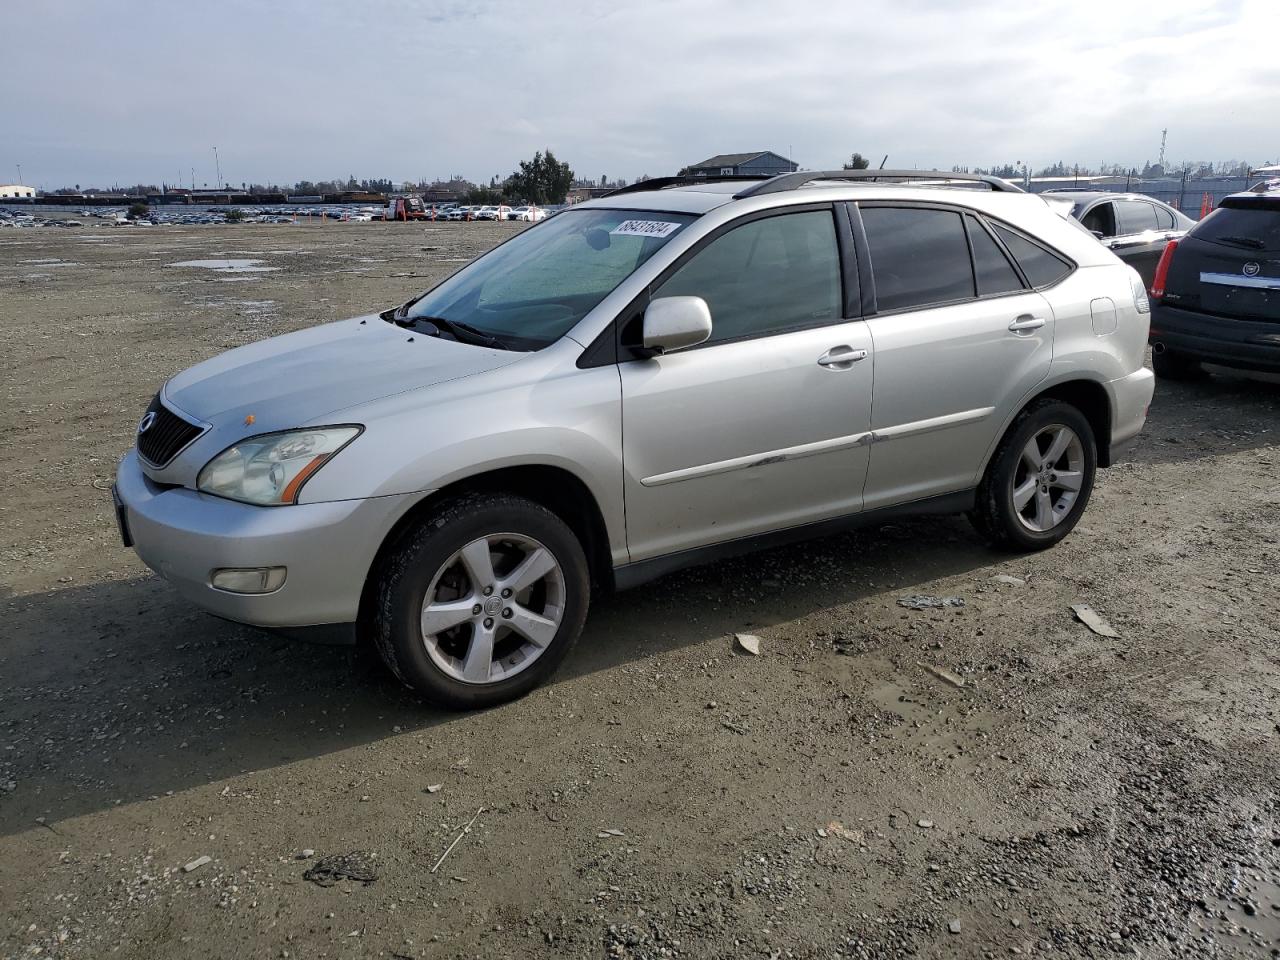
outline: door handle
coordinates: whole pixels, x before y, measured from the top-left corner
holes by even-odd
[[[1008,329],[1016,334],[1020,334],[1029,333],[1046,325],[1047,321],[1044,317],[1036,317],[1028,314],[1020,316],[1008,325]]]
[[[851,368],[853,364],[866,358],[870,353],[864,349],[856,349],[846,345],[841,345],[832,348],[822,355],[817,361],[818,365],[835,370],[846,370]]]

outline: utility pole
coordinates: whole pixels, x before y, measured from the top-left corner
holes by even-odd
[[[1167,128],[1162,130],[1162,136],[1158,160],[1158,164],[1163,172],[1165,161],[1167,135],[1168,131]]]
[[[222,186],[222,180],[218,155],[216,146],[212,147],[215,160],[215,165],[217,176],[218,189],[221,190]]]
[[[18,178],[17,182],[19,185],[23,184],[21,163],[17,163]]]

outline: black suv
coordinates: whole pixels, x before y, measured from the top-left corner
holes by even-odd
[[[1202,375],[1201,361],[1237,368],[1280,372],[1280,181],[1273,181],[1241,194],[1230,195],[1181,240],[1170,242],[1162,254],[1151,289],[1152,309],[1150,336],[1155,374],[1166,379],[1185,379]]]

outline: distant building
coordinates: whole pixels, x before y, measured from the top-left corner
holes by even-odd
[[[423,189],[420,194],[424,203],[430,204],[455,203],[463,201],[472,190],[476,189],[476,185],[466,180],[455,179],[447,181],[436,181]]]
[[[575,186],[568,191],[565,202],[570,205],[606,196],[618,188],[613,186],[602,187],[598,186]]]
[[[750,175],[772,176],[798,171],[798,164],[772,151],[754,151],[750,152],[717,155],[686,168],[687,174],[693,176],[727,176]]]
[[[0,199],[29,199],[36,197],[36,189],[22,185],[0,185]]]

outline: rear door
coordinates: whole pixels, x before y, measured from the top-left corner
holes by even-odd
[[[708,301],[714,330],[703,345],[664,355],[622,362],[624,482],[628,544],[632,562],[856,512],[861,506],[872,398],[871,338],[865,322],[847,317],[858,297],[846,295],[846,278],[838,248],[838,230],[850,237],[842,211],[828,206],[794,212],[778,211],[734,225],[694,251],[651,291],[650,297],[697,296]]]
[[[1039,271],[1031,278],[1017,267],[1015,243],[1029,260],[1046,253],[1032,241],[1009,229],[988,226],[982,219],[960,209],[920,204],[858,204],[874,299],[874,315],[867,320],[874,343],[873,441],[864,501],[865,510],[973,488],[985,453],[1021,398],[1047,375],[1052,357],[1054,313],[1035,286],[1052,281],[1052,271]],[[1070,267],[1055,259],[1063,276]]]
[[[1120,259],[1137,270],[1142,278],[1145,286],[1149,287],[1154,277],[1155,269],[1166,244],[1174,232],[1172,224],[1162,217],[1153,203],[1138,199],[1120,199],[1112,202],[1116,219],[1116,237],[1103,241]],[[1166,220],[1167,225],[1161,228],[1162,220]]]

